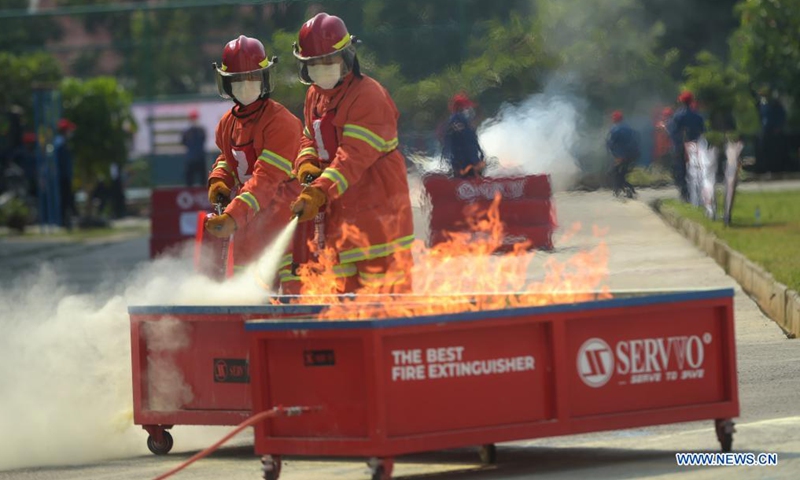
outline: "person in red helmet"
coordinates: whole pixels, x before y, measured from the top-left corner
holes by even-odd
[[[451,99],[450,106],[452,114],[448,122],[445,132],[442,156],[447,160],[451,167],[453,176],[460,178],[476,177],[481,175],[486,166],[484,153],[479,144],[476,132],[471,122],[474,118],[475,103],[471,101],[465,93],[458,93]]]
[[[60,200],[60,218],[62,226],[71,232],[73,220],[72,217],[76,215],[75,201],[73,187],[73,175],[74,163],[71,149],[69,145],[69,140],[73,135],[78,126],[70,120],[65,118],[60,118],[57,123],[57,133],[53,142],[56,161],[58,166],[57,170],[58,174],[58,185]]]
[[[687,180],[687,163],[689,159],[684,145],[689,142],[696,142],[705,132],[705,121],[697,112],[694,107],[695,102],[694,95],[688,91],[682,91],[677,100],[681,104],[667,124],[667,129],[672,140],[675,151],[673,177],[682,199],[687,202],[690,200],[689,187]]]
[[[296,157],[302,128],[300,120],[279,103],[269,98],[273,88],[271,72],[276,59],[267,57],[263,44],[257,39],[241,36],[225,44],[220,65],[214,64],[219,94],[224,98],[231,99],[235,104],[219,121],[216,131],[216,144],[221,152],[213,166],[208,182],[208,193],[210,202],[227,204],[224,213],[208,220],[206,227],[211,234],[225,239],[235,232],[233,257],[235,268],[240,268],[257,259],[261,252],[290,221],[289,204],[300,193],[300,186],[292,175],[292,160]],[[283,293],[291,293],[292,285],[282,284]],[[282,263],[282,268],[288,267],[288,263]],[[284,260],[291,262],[288,255]]]
[[[309,85],[304,106],[305,126],[294,168],[297,176],[305,185],[301,194],[292,205],[292,210],[302,223],[316,218],[319,211],[324,211],[323,231],[316,236],[318,244],[333,248],[338,255],[337,275],[339,291],[349,293],[365,287],[382,292],[410,292],[411,245],[414,239],[412,215],[405,159],[398,150],[397,125],[399,114],[390,94],[375,80],[361,73],[352,36],[340,18],[320,13],[302,25],[293,53],[298,60],[300,81]],[[356,227],[364,238],[354,238],[348,226]]]
[[[623,122],[623,113],[619,110],[614,110],[611,115],[613,126],[610,130],[606,140],[607,149],[614,159],[609,172],[609,178],[615,197],[622,194],[632,199],[635,195],[635,189],[626,179],[627,174],[639,158],[641,153],[639,136],[638,132]]]

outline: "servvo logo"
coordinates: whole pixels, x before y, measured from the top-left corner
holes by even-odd
[[[585,384],[594,388],[603,387],[616,373],[619,384],[638,384],[668,381],[680,381],[703,378],[705,372],[703,367],[706,356],[705,347],[711,344],[712,336],[709,332],[702,335],[693,335],[647,338],[619,341],[612,347],[602,338],[591,338],[585,341],[579,349],[576,361],[578,375]]]

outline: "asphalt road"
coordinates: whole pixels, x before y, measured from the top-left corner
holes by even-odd
[[[608,230],[604,237],[610,249],[608,285],[613,289],[683,289],[695,287],[735,287],[735,318],[741,413],[734,438],[735,452],[777,452],[779,465],[763,467],[677,467],[675,452],[714,452],[719,450],[711,422],[697,422],[576,436],[535,440],[499,445],[497,466],[480,467],[476,451],[469,449],[421,454],[398,459],[394,478],[457,480],[545,478],[721,478],[796,478],[800,467],[800,342],[787,339],[721,268],[665,224],[643,202],[613,200],[608,192],[557,195],[558,219],[564,229],[579,221],[584,227],[567,241],[557,241],[556,257],[563,258],[598,243],[591,230],[592,224]],[[174,427],[175,451],[166,457],[151,456],[144,447],[146,433],[127,425],[123,418],[120,428],[125,434],[97,438],[97,444],[125,443],[101,460],[84,460],[73,466],[33,467],[0,472],[0,479],[149,479],[171,468],[226,432],[223,428]],[[146,259],[146,238],[135,238],[95,248],[78,249],[56,258],[30,257],[22,263],[30,270],[41,260],[51,261],[63,281],[79,291],[93,291],[121,281]],[[174,478],[219,479],[259,478],[260,464],[246,435],[181,473]],[[370,479],[363,459],[336,460],[288,458],[284,464],[282,480],[339,479]],[[49,455],[70,447],[65,439],[65,443],[49,442],[46,449],[38,453],[41,463],[65,464]],[[70,394],[71,402],[98,402],[98,413],[103,413],[96,391]],[[20,259],[7,256],[0,258],[0,267],[19,265]],[[92,443],[78,444],[75,458],[84,458]],[[641,192],[643,200],[670,193]],[[16,436],[15,432],[0,428],[0,438]],[[35,396],[28,401],[31,411],[38,407]],[[0,466],[9,451],[0,447]],[[118,352],[124,365],[129,351]],[[66,410],[81,410],[76,403]],[[130,380],[121,374],[121,385]],[[0,282],[10,280],[4,272]],[[0,406],[5,394],[0,391]]]

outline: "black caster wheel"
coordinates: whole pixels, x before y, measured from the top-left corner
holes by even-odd
[[[385,478],[385,470],[383,466],[379,466],[374,469],[374,470],[372,474],[371,480],[384,480]]]
[[[729,433],[721,435],[723,436],[720,439],[720,443],[722,451],[727,453],[732,451],[733,435]]]
[[[174,442],[172,437],[170,433],[166,431],[162,431],[162,439],[160,442],[155,440],[152,435],[148,436],[147,443],[148,448],[153,454],[158,455],[165,455],[172,449]]]
[[[263,480],[278,480],[280,476],[282,463],[281,462],[280,457],[275,457],[267,455],[262,458],[262,464]]]
[[[393,471],[393,459],[372,459],[368,462],[372,475],[370,480],[391,480]]]
[[[718,440],[720,443],[722,451],[727,453],[732,451],[733,437],[733,433],[735,433],[734,422],[730,420],[716,420],[716,431]]]
[[[497,461],[497,457],[496,446],[493,444],[486,444],[481,446],[479,450],[479,454],[481,462],[485,465],[494,465]]]

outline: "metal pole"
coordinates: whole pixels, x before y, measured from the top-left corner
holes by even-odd
[[[38,90],[34,90],[33,95],[34,121],[35,132],[37,136],[36,161],[36,174],[38,211],[37,218],[40,229],[40,233],[45,233],[45,228],[48,203],[46,198],[48,194],[47,187],[47,176],[45,154],[47,145],[45,125],[41,108],[42,97],[42,91]]]
[[[152,57],[153,59],[152,36],[152,29],[150,15],[150,11],[143,12],[144,18],[144,50],[143,67],[145,71],[145,77],[146,82],[145,89],[145,98],[152,101],[154,89],[154,81],[153,64]]]

